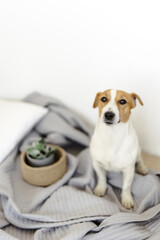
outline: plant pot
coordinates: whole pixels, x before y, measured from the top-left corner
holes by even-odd
[[[28,155],[30,154],[26,154],[28,162],[29,165],[34,167],[38,167],[47,166],[54,163],[55,159],[55,152],[53,155],[52,153],[49,157],[41,159],[35,159],[30,156]]]
[[[56,147],[55,158],[55,162],[47,166],[37,167],[30,166],[28,163],[28,160],[26,155],[26,151],[24,151],[22,152],[20,157],[21,159],[21,168],[23,177],[25,181],[33,185],[40,186],[47,186],[57,181],[61,178],[63,177],[67,170],[67,166],[66,153],[61,147],[54,145],[55,149]]]

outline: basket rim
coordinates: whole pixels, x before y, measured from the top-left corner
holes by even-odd
[[[26,150],[23,151],[20,156],[21,160],[22,163],[24,167],[28,169],[29,170],[38,172],[37,171],[47,170],[54,167],[56,168],[59,165],[65,160],[66,154],[65,150],[62,148],[56,145],[49,144],[55,147],[61,154],[60,158],[54,163],[47,166],[37,167],[33,167],[27,164],[26,163],[25,158],[26,154]]]

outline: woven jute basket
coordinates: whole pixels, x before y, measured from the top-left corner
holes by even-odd
[[[25,181],[33,185],[40,186],[47,186],[57,181],[61,178],[62,178],[65,173],[67,169],[67,166],[66,153],[62,148],[56,145],[52,145],[56,148],[55,156],[56,162],[50,165],[41,167],[33,167],[27,164],[26,151],[23,151],[21,154],[21,168],[23,177]]]

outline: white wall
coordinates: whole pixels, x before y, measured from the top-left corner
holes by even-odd
[[[160,36],[159,25],[160,21],[159,6],[159,1],[109,1],[79,0],[81,1],[59,0],[23,0],[4,0],[0,4],[0,96],[15,98],[22,98],[27,94],[35,90],[57,97],[62,100],[67,104],[77,110],[94,123],[96,122],[97,116],[97,111],[92,109],[92,105],[96,92],[110,88],[122,89],[130,92],[135,91],[140,95],[145,105],[134,110],[133,120],[139,135],[143,150],[160,156],[160,42]]]

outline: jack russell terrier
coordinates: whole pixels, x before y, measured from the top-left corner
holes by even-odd
[[[99,111],[99,118],[95,128],[95,130],[90,143],[90,152],[92,160],[93,167],[96,173],[97,177],[97,184],[94,190],[94,194],[98,196],[104,196],[107,188],[106,177],[106,171],[104,170],[110,171],[123,172],[123,181],[121,197],[121,202],[124,207],[128,209],[132,208],[134,204],[133,198],[131,193],[131,189],[134,176],[135,166],[137,162],[137,172],[143,175],[147,174],[147,169],[143,162],[141,155],[141,150],[139,144],[137,135],[135,129],[134,129],[130,120],[131,109],[135,108],[136,104],[136,98],[142,106],[144,104],[138,95],[134,93],[129,94],[129,93],[119,90],[106,90],[106,91],[97,93],[93,106],[95,109],[98,105]]]

